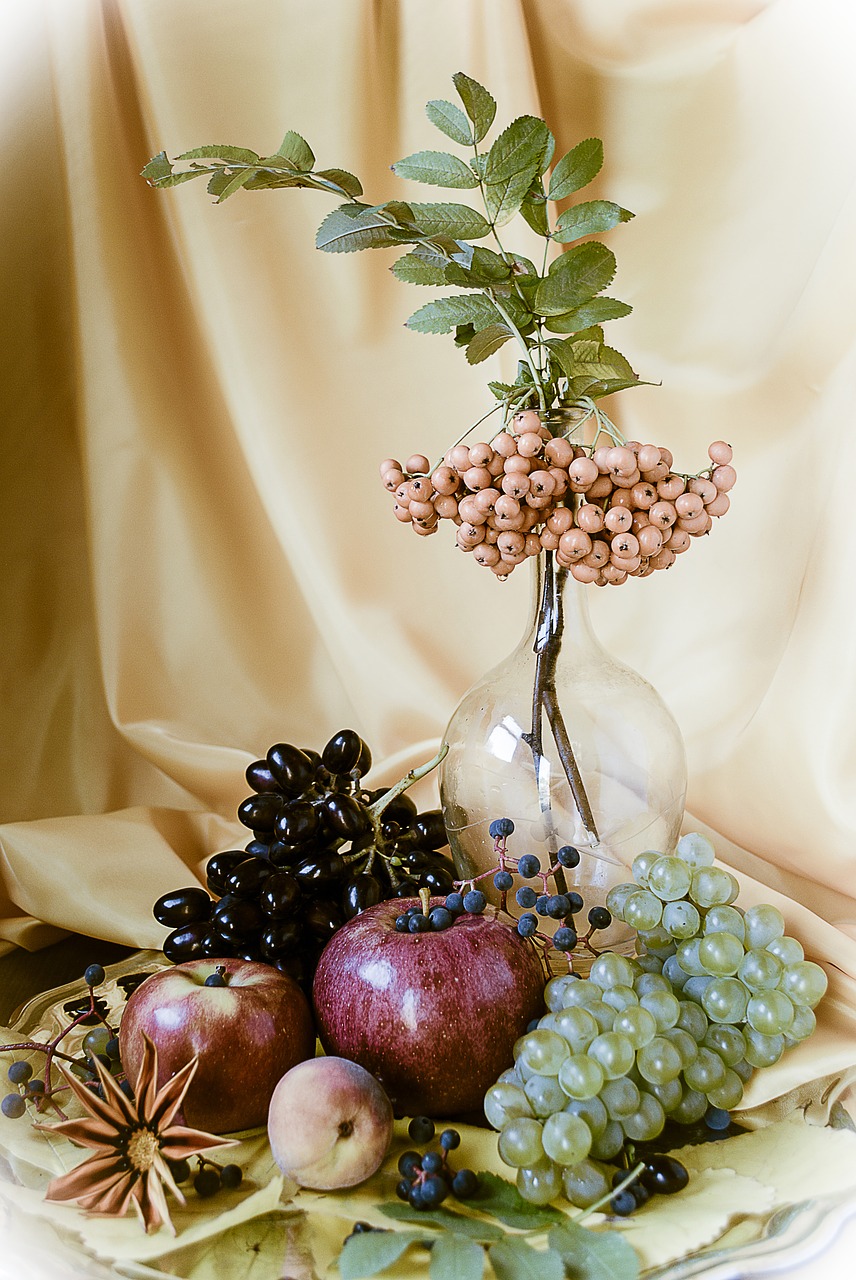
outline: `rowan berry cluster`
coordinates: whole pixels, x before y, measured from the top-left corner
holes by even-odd
[[[433,471],[423,454],[409,457],[403,467],[396,459],[385,459],[380,468],[383,485],[394,495],[394,515],[424,537],[435,532],[443,518],[457,525],[456,545],[503,580],[518,564],[546,549],[555,553],[557,563],[583,584],[614,585],[670,567],[695,537],[703,536],[730,505],[728,493],[736,481],[730,445],[716,440],[708,450],[711,465],[695,477],[672,472],[673,456],[668,449],[634,441],[607,445],[572,443],[566,436],[553,436],[534,410],[518,413],[510,426],[487,442],[452,447]]]

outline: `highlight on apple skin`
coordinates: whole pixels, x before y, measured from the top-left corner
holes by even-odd
[[[513,1046],[532,1020],[543,1013],[544,968],[536,948],[501,921],[487,916],[463,915],[442,932],[404,933],[395,931],[395,918],[413,903],[399,899],[382,902],[362,912],[336,932],[321,955],[313,984],[313,1001],[319,1036],[326,1052],[358,1062],[376,1077],[390,1098],[396,1115],[460,1116],[481,1111],[486,1091],[513,1061]]]
[[[372,1176],[380,1166],[389,1147],[393,1131],[393,1111],[389,1099],[373,1076],[360,1065],[340,1057],[316,1057],[294,1066],[277,1084],[269,1105],[268,1134],[273,1156],[281,1171],[309,1190],[332,1190],[355,1186]]]
[[[216,1133],[228,1133],[265,1125],[272,1091],[285,1072],[315,1052],[315,1035],[309,1003],[297,983],[271,966],[232,958],[191,960],[151,975],[130,995],[119,1027],[120,1055],[128,1076],[135,1080],[142,1054],[142,1032],[146,1033],[158,1049],[158,1088],[197,1054],[200,1062],[176,1122]],[[224,985],[205,985],[220,970]]]

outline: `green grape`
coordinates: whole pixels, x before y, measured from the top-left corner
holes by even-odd
[[[624,1131],[621,1124],[617,1121],[610,1120],[601,1135],[594,1139],[592,1144],[591,1155],[599,1160],[609,1161],[615,1158],[624,1146]]]
[[[487,1090],[484,1101],[484,1110],[486,1118],[493,1128],[500,1130],[511,1120],[522,1117],[531,1118],[533,1114],[532,1107],[524,1090],[513,1084],[497,1083]]]
[[[717,977],[712,980],[702,993],[701,1002],[703,1009],[711,1021],[733,1024],[743,1021],[747,1013],[748,993],[742,982],[732,977]]]
[[[618,1012],[622,1011],[627,1008],[639,1004],[639,997],[632,987],[622,985],[618,985],[608,990],[604,991],[603,1002]]]
[[[663,961],[675,952],[675,942],[671,935],[663,925],[662,922],[652,929],[638,931],[638,939],[644,946],[646,953],[654,956]],[[662,909],[664,914],[669,904]]]
[[[713,1024],[709,1028],[702,1042],[705,1047],[718,1055],[722,1060],[726,1067],[733,1067],[746,1057],[746,1043],[743,1030],[736,1026],[725,1024]]]
[[[680,1012],[680,1005],[678,999],[670,992],[658,991],[656,990],[642,996],[639,1004],[653,1014],[659,1032],[676,1025]]]
[[[635,1050],[639,1049],[650,1042],[657,1033],[657,1024],[655,1018],[648,1010],[638,1006],[630,1006],[617,1015],[613,1028],[615,1032],[622,1035],[628,1039]]]
[[[715,851],[713,846],[701,833],[688,833],[679,839],[675,853],[693,869],[713,865],[715,858]]]
[[[677,949],[676,957],[682,969],[690,976],[705,976],[705,971],[699,957],[701,938],[695,937],[680,943]]]
[[[608,1081],[603,1086],[600,1097],[606,1108],[609,1118],[620,1120],[638,1109],[640,1096],[638,1086],[626,1076]]]
[[[530,1102],[535,1116],[539,1118],[543,1118],[563,1109],[567,1100],[566,1096],[555,1076],[534,1076],[527,1081],[524,1087],[525,1094]]]
[[[662,1105],[656,1097],[645,1091],[641,1091],[639,1109],[632,1115],[624,1119],[621,1123],[621,1127],[626,1137],[635,1142],[644,1142],[651,1141],[661,1133],[665,1125],[665,1113]]]
[[[765,949],[756,948],[747,952],[737,971],[740,979],[751,992],[773,989],[779,985],[783,972],[783,965],[779,958]]]
[[[730,933],[737,937],[741,944],[745,941],[745,929],[742,910],[733,906],[718,906],[710,909],[704,918],[704,934],[719,933]]]
[[[708,1031],[709,1023],[706,1015],[701,1007],[691,1000],[679,1000],[680,1010],[676,1027],[690,1034],[697,1043],[702,1043]]]
[[[662,1038],[674,1046],[681,1058],[682,1068],[694,1061],[698,1054],[698,1044],[695,1038],[685,1030],[676,1027],[663,1031]]]
[[[566,1008],[579,1006],[586,1007],[595,1002],[601,1000],[602,991],[596,984],[584,979],[577,979],[566,986],[563,990],[561,1007]]]
[[[728,905],[735,900],[739,892],[739,886],[735,878],[723,868],[718,867],[704,866],[693,872],[690,896],[696,905],[705,909],[721,905]]]
[[[588,1056],[601,1066],[605,1079],[615,1079],[626,1074],[633,1065],[635,1057],[634,1047],[628,1038],[611,1031],[600,1035],[589,1045]]]
[[[690,975],[681,966],[677,955],[667,958],[663,965],[662,974],[667,980],[674,991],[681,991]]]
[[[709,1049],[701,1047],[697,1057],[684,1071],[684,1080],[689,1087],[705,1094],[722,1084],[725,1078],[726,1068],[721,1058]]]
[[[766,947],[767,952],[775,956],[786,966],[795,964],[804,960],[805,956],[803,947],[798,940],[787,936],[779,938],[774,938]]]
[[[713,1106],[729,1111],[738,1106],[742,1099],[744,1093],[743,1082],[737,1073],[732,1069],[726,1069],[722,1083],[709,1091],[708,1097]]]
[[[606,952],[595,959],[591,966],[589,980],[604,991],[619,985],[632,987],[636,974],[634,967],[630,960],[620,955]]]
[[[575,1055],[568,1058],[562,1063],[558,1077],[560,1085],[569,1098],[582,1100],[595,1097],[599,1094],[604,1082],[604,1072],[599,1062],[589,1056]]]
[[[639,885],[647,888],[647,881],[649,869],[662,855],[659,851],[650,850],[641,853],[634,858],[631,868],[634,881]]]
[[[696,1002],[701,1003],[703,995],[708,986],[716,979],[709,975],[701,975],[688,978],[682,990],[682,994],[688,999]]]
[[[579,985],[580,980],[568,974],[551,978],[547,983],[544,990],[544,998],[547,1008],[554,1013],[565,1007],[564,998],[566,992],[571,986]]]
[[[777,908],[769,905],[761,904],[749,908],[744,915],[745,943],[747,950],[765,947],[776,938],[783,936],[785,928],[784,918]]]
[[[588,1156],[592,1143],[592,1134],[587,1124],[579,1117],[564,1111],[560,1111],[550,1116],[545,1122],[542,1140],[545,1153],[549,1159],[561,1166],[572,1166]]]
[[[576,1165],[562,1170],[562,1183],[565,1196],[576,1208],[587,1209],[609,1193],[611,1186],[611,1172],[598,1163],[590,1159],[584,1159]]]
[[[85,1055],[89,1057],[100,1054],[106,1055],[106,1046],[113,1037],[114,1032],[105,1026],[100,1025],[87,1032],[83,1039],[82,1046]]]
[[[780,990],[766,991],[754,996],[749,1000],[746,1012],[746,1018],[754,1030],[766,1035],[774,1035],[788,1031],[793,1021],[794,1007],[789,997]]]
[[[623,921],[623,909],[626,899],[633,893],[637,892],[639,887],[633,880],[615,886],[609,890],[605,902],[607,908],[615,919]]]
[[[802,961],[786,966],[780,985],[781,991],[797,1005],[813,1008],[817,1005],[827,990],[828,980],[824,970],[816,963],[809,961]]]
[[[544,1158],[542,1139],[542,1124],[534,1118],[520,1117],[511,1120],[503,1127],[498,1140],[498,1149],[500,1156],[505,1163],[514,1167],[525,1167],[535,1165]]]
[[[550,1160],[543,1160],[535,1165],[518,1169],[516,1183],[519,1194],[528,1202],[539,1205],[546,1205],[562,1194],[562,1180],[560,1172]]]
[[[524,1080],[523,1076],[518,1072],[516,1068],[511,1068],[502,1072],[498,1078],[497,1084],[513,1084],[522,1088]]]
[[[691,1125],[701,1120],[707,1110],[708,1105],[707,1096],[695,1089],[684,1087],[682,1099],[670,1114],[671,1118],[680,1124]]]
[[[554,1016],[553,1029],[567,1041],[573,1053],[584,1052],[599,1032],[598,1023],[589,1011],[581,1006],[565,1008]]]
[[[662,973],[663,963],[663,959],[653,954],[644,953],[636,956],[636,962],[641,972],[658,974]]]
[[[636,930],[650,930],[657,926],[660,922],[662,914],[662,902],[656,896],[645,889],[639,889],[636,893],[628,897],[624,905],[624,918],[626,923]]]
[[[801,1041],[811,1035],[816,1026],[816,1019],[814,1013],[808,1006],[796,1005],[794,1009],[794,1019],[788,1030],[787,1036],[795,1043]]]
[[[647,1087],[649,1092],[659,1101],[664,1111],[668,1115],[678,1107],[682,1099],[684,1090],[679,1077],[662,1084],[649,1083]]]
[[[600,1097],[595,1096],[588,1099],[569,1099],[564,1109],[569,1114],[581,1117],[588,1126],[592,1134],[593,1139],[599,1138],[605,1131],[610,1120],[604,1104]]]
[[[745,1058],[753,1068],[764,1068],[775,1064],[781,1057],[785,1048],[784,1037],[781,1033],[769,1035],[758,1032],[750,1026],[745,1028],[744,1033],[746,1047]]]
[[[647,888],[663,901],[670,902],[683,898],[690,888],[692,880],[692,873],[686,863],[678,857],[664,856],[655,861],[648,869]]]
[[[562,1062],[568,1057],[570,1051],[567,1041],[556,1032],[539,1028],[523,1036],[515,1045],[515,1060],[518,1067],[539,1075],[557,1075]]]
[[[698,909],[691,903],[687,901],[671,901],[664,907],[662,919],[663,928],[674,938],[678,940],[683,940],[694,937],[700,931],[701,919]]]
[[[681,1054],[675,1046],[659,1035],[646,1046],[639,1050],[636,1059],[637,1068],[643,1079],[652,1084],[664,1084],[679,1077],[682,1067]]]
[[[705,936],[700,941],[698,953],[699,962],[704,966],[706,972],[714,976],[727,976],[735,974],[744,956],[743,945],[737,937],[727,932],[717,932]]]
[[[661,974],[649,974],[645,973],[637,976],[634,982],[634,990],[640,998],[655,991],[671,993],[671,988],[667,979]]]
[[[597,1022],[600,1033],[612,1031],[616,1014],[616,1010],[602,1001],[596,1001],[590,1003],[587,1007],[588,1012],[590,1012]]]
[[[731,1068],[738,1076],[744,1084],[750,1079],[753,1073],[753,1069],[749,1063],[744,1060],[733,1064]]]

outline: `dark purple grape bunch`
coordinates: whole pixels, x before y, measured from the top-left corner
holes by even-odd
[[[365,789],[362,779],[371,766],[370,748],[354,730],[342,729],[329,740],[322,753],[280,742],[247,768],[246,778],[254,793],[240,804],[237,815],[253,836],[243,850],[228,850],[212,856],[206,865],[207,890],[196,887],[164,894],[153,907],[156,920],[173,930],[162,945],[167,959],[175,963],[198,958],[238,957],[270,964],[308,985],[323,946],[344,922],[384,899],[415,897],[423,887],[435,895],[449,892],[453,883],[451,864],[440,851],[449,843],[440,811],[420,812],[407,794]]]
[[[628,1176],[628,1169],[617,1169],[612,1176],[612,1186],[617,1189],[610,1202],[610,1211],[617,1216],[628,1216],[648,1202],[655,1195],[672,1195],[682,1190],[688,1185],[689,1175],[684,1165],[670,1154],[652,1154],[643,1158],[641,1171],[635,1180],[622,1187]]]
[[[449,1153],[458,1148],[461,1140],[460,1134],[456,1129],[446,1128],[439,1134],[438,1147],[422,1152],[412,1149],[404,1152],[399,1159],[397,1168],[400,1178],[396,1187],[397,1196],[419,1210],[434,1209],[450,1196],[462,1201],[473,1198],[479,1186],[478,1175],[468,1167],[453,1171],[449,1161]],[[435,1135],[435,1125],[429,1117],[419,1116],[411,1120],[407,1130],[411,1140],[421,1146],[430,1143]]]

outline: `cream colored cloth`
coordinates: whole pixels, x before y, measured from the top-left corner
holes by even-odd
[[[67,928],[149,947],[163,940],[150,903],[199,874],[207,855],[235,842],[245,763],[279,739],[319,747],[336,727],[353,724],[372,744],[384,780],[432,753],[458,697],[517,641],[527,604],[523,573],[503,586],[453,549],[449,535],[419,540],[395,522],[376,470],[384,456],[437,455],[489,406],[484,380],[514,371],[512,354],[472,371],[447,339],[416,336],[402,324],[425,296],[391,278],[388,254],[319,255],[313,232],[331,204],[318,192],[243,193],[216,209],[200,183],[157,194],[137,176],[150,155],[220,141],[272,152],[288,127],[307,135],[321,163],[357,170],[371,199],[432,196],[389,173],[394,158],[443,144],[422,113],[426,99],[452,95],[451,74],[462,68],[493,89],[501,118],[544,112],[563,150],[593,133],[604,137],[607,161],[596,191],[638,213],[611,241],[621,264],[615,292],[636,308],[610,335],[652,386],[621,396],[612,408],[629,436],[670,446],[683,470],[703,467],[710,439],[731,441],[739,476],[730,513],[668,573],[592,595],[594,623],[605,645],[653,681],[677,717],[689,747],[689,828],[707,824],[725,861],[742,870],[746,901],[772,898],[833,980],[817,1038],[760,1078],[752,1105],[816,1076],[841,1075],[856,1059],[856,622],[852,520],[856,125],[852,11],[846,0],[678,0],[242,0],[35,0],[3,9],[0,139],[4,429],[0,524],[3,659],[0,938],[37,948]]]

